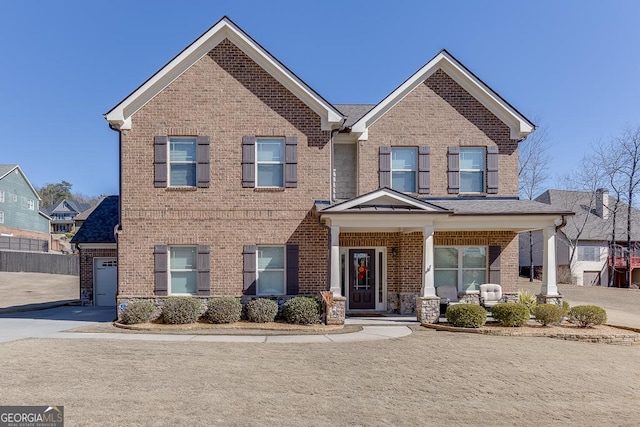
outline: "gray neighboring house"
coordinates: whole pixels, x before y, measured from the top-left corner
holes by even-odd
[[[571,211],[576,215],[567,218],[567,224],[557,233],[556,246],[557,265],[561,276],[567,277],[570,271],[571,283],[578,285],[608,286],[610,264],[615,266],[613,286],[625,286],[627,271],[624,256],[626,249],[627,205],[620,202],[616,216],[615,253],[610,254],[609,246],[612,236],[614,199],[610,197],[607,190],[599,190],[595,193],[575,191],[549,189],[534,200]],[[640,270],[633,271],[640,266],[640,211],[633,207],[632,212],[633,225],[631,239],[635,247],[631,258],[632,284],[640,283]],[[519,247],[521,272],[528,272],[530,261],[530,250],[528,233],[521,233]],[[542,238],[540,231],[533,231],[533,252],[534,268],[540,268],[543,259]],[[577,243],[574,258],[571,263],[571,242]]]
[[[87,203],[81,203],[74,200],[64,199],[45,209],[45,213],[51,218],[51,232],[55,234],[62,233],[68,233],[76,231],[75,218],[81,213],[92,207]]]
[[[119,222],[119,196],[107,196],[100,201],[70,241],[78,248],[80,260],[80,297],[83,305],[112,306],[116,305],[117,279],[117,256],[115,230]]]

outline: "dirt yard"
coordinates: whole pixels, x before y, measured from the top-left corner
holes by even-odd
[[[363,426],[470,425],[528,425],[635,426],[640,418],[640,372],[637,368],[640,347],[570,342],[547,338],[496,337],[434,331],[418,327],[413,334],[405,338],[373,342],[316,344],[223,344],[219,343],[43,339],[30,339],[0,344],[0,402],[4,404],[64,405],[67,425],[142,426],[152,425],[255,426],[359,425]]]
[[[35,304],[39,304],[57,301],[76,300],[79,298],[79,280],[78,276],[48,274],[38,273],[14,272],[0,272],[0,309]]]

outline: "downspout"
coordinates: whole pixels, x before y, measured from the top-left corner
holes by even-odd
[[[118,165],[119,169],[118,174],[119,183],[118,206],[118,224],[114,228],[114,235],[116,242],[116,257],[118,260],[118,266],[119,264],[119,246],[118,231],[122,230],[121,222],[122,214],[122,134],[121,130],[116,128],[111,124],[109,124],[110,129],[114,131],[118,132],[118,155],[119,161]],[[120,269],[116,267],[116,303],[117,301],[117,297],[119,293],[120,273]],[[119,311],[116,314],[116,321],[119,316]]]

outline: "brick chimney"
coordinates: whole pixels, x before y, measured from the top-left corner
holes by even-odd
[[[604,219],[608,219],[609,213],[609,208],[608,210],[609,202],[609,193],[607,189],[601,188],[596,190],[596,200],[595,211],[596,215]]]

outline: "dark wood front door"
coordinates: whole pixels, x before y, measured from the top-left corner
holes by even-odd
[[[375,249],[349,249],[350,270],[349,275],[349,309],[375,309]]]

